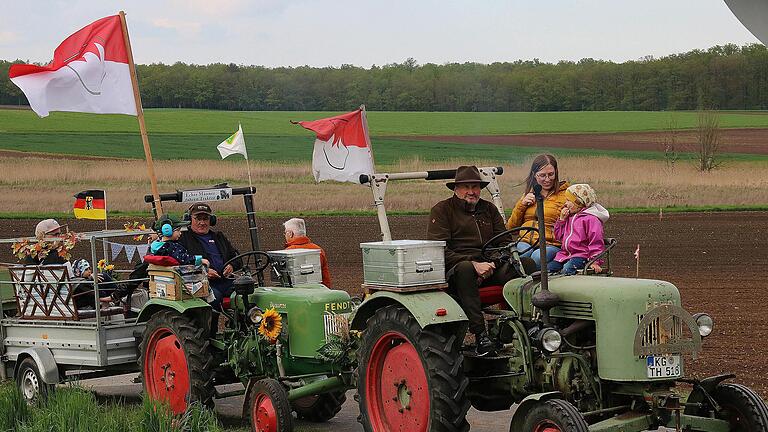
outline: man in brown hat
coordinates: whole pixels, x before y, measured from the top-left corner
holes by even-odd
[[[482,179],[476,166],[462,166],[457,169],[454,181],[447,183],[447,187],[455,192],[453,196],[436,204],[431,210],[427,239],[446,241],[445,255],[446,275],[449,284],[448,293],[460,303],[468,316],[471,332],[475,334],[477,343],[476,352],[480,357],[494,352],[494,345],[488,336],[481,308],[481,304],[478,287],[488,285],[502,285],[511,279],[520,276],[514,268],[507,264],[501,265],[483,260],[481,253],[482,246],[494,236],[506,230],[503,218],[494,204],[480,198],[481,191],[489,183]]]

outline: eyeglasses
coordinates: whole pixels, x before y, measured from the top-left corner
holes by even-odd
[[[201,221],[209,220],[210,218],[210,216],[206,214],[198,214],[194,216],[194,219]]]
[[[550,173],[539,173],[535,174],[535,178],[543,180],[548,178],[553,179],[556,177],[556,173],[554,172]]]

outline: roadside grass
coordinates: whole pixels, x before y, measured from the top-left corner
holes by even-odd
[[[663,161],[628,159],[600,156],[581,157],[554,152],[558,159],[562,179],[577,183],[589,183],[596,189],[599,201],[609,209],[686,209],[761,209],[768,205],[768,163],[732,161],[709,173],[699,173],[691,162],[678,161],[673,169]],[[143,160],[86,161],[0,157],[0,193],[4,197],[1,217],[26,217],[70,215],[75,193],[82,190],[102,188],[107,191],[107,207],[111,216],[148,217],[150,209],[143,197],[151,192]],[[309,163],[276,163],[251,161],[251,172],[255,189],[255,209],[260,216],[325,215],[361,215],[374,213],[373,198],[368,186],[330,182],[315,184]],[[160,193],[211,186],[224,182],[236,187],[248,185],[248,172],[244,161],[194,161],[175,160],[155,162]],[[378,172],[408,172],[450,168],[463,164],[475,164],[479,166],[503,166],[504,173],[499,179],[503,202],[508,212],[523,193],[523,184],[532,156],[506,161],[467,158],[440,162],[426,161],[418,157],[388,165],[377,165]],[[442,181],[393,181],[388,188],[385,203],[389,214],[419,214],[429,211],[432,205],[449,194]],[[216,211],[222,215],[244,215],[242,198],[215,203]],[[180,203],[164,203],[164,210],[180,215],[188,206]]]
[[[367,112],[371,136],[435,135],[492,135],[538,133],[650,131],[664,130],[673,118],[679,128],[692,128],[696,123],[697,112],[691,111],[648,112],[644,111],[541,112]],[[247,135],[286,136],[310,136],[309,132],[289,121],[311,120],[340,114],[339,112],[251,111],[222,111],[179,109],[145,109],[149,134],[225,134],[221,141],[234,131],[239,122]],[[104,134],[119,133],[138,133],[135,117],[120,115],[99,115],[56,112],[42,120],[30,110],[0,110],[0,134],[25,132],[46,133],[59,133],[63,132]],[[741,111],[722,111],[720,118],[720,127],[737,128],[768,127],[768,116]]]

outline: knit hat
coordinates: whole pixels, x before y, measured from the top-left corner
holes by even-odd
[[[573,184],[566,189],[566,198],[582,207],[589,207],[596,202],[596,194],[593,188],[587,184]]]
[[[73,273],[75,277],[81,277],[87,270],[91,269],[89,262],[85,259],[77,259],[73,264]]]

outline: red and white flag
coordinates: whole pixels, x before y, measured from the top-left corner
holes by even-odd
[[[301,126],[316,133],[316,137],[313,154],[313,173],[316,181],[333,180],[343,182],[359,183],[360,174],[373,174],[373,167],[371,154],[365,121],[365,114],[361,108],[352,112],[334,117],[310,121],[302,121],[297,123]]]
[[[636,249],[634,253],[634,256],[636,260],[639,260],[640,254],[640,245],[638,244]]]
[[[26,64],[13,64],[9,70],[9,77],[25,94],[33,110],[41,117],[47,117],[50,111],[62,111],[138,115],[133,94],[127,49],[124,40],[120,16],[116,15],[100,19],[86,26],[67,38],[55,49],[53,61],[46,66],[41,66]]]

